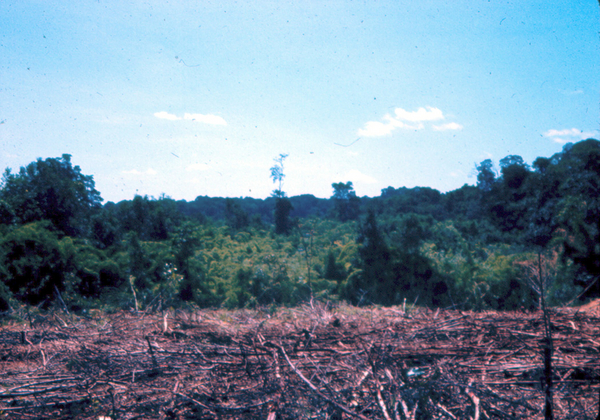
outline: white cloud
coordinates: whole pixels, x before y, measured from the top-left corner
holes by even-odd
[[[455,122],[439,125],[433,125],[433,130],[437,131],[458,130],[462,130],[463,126]]]
[[[222,117],[211,114],[194,114],[184,113],[184,119],[189,120],[200,122],[213,125],[227,125],[226,121]]]
[[[425,127],[421,123],[414,125],[407,124],[392,117],[388,113],[382,118],[389,122],[385,123],[376,121],[370,121],[365,124],[365,128],[358,130],[358,135],[368,137],[379,137],[387,135],[397,128],[401,128],[411,130],[419,130]]]
[[[399,120],[401,119],[391,117],[389,114],[386,114],[383,119],[388,121],[388,124],[394,127],[395,128],[402,128],[410,130],[419,130],[424,128],[424,125],[420,122],[417,123],[419,124],[410,125],[412,124],[407,124],[402,121]],[[414,121],[412,122],[416,122],[418,121]]]
[[[396,127],[391,124],[387,124],[380,122],[370,121],[365,124],[365,128],[358,129],[358,135],[368,137],[377,137],[384,136],[390,134]]]
[[[581,130],[574,128],[569,129],[565,129],[559,130],[555,129],[551,129],[543,133],[543,136],[550,138],[557,143],[564,144],[569,142],[581,140],[593,137],[596,134],[593,132],[585,132]]]
[[[227,125],[226,121],[221,117],[216,115],[210,114],[197,114],[185,113],[183,118],[173,114],[164,111],[153,113],[155,117],[172,121],[183,120],[187,120],[199,122],[212,125]]]
[[[417,109],[419,110],[413,112],[409,112],[401,108],[396,108],[395,110],[396,118],[400,120],[413,122],[432,121],[443,120],[444,116],[441,110],[437,108],[429,107],[429,106],[425,108],[421,107]]]
[[[138,175],[154,175],[158,173],[154,170],[150,168],[147,170],[142,172],[135,169],[126,171],[122,171],[123,174]]]
[[[575,129],[577,128],[574,128],[570,129],[565,129],[561,130],[551,129],[545,132],[544,136],[548,137],[563,136],[573,136],[577,137],[582,135],[584,136],[588,134],[589,133],[585,133],[581,130]]]
[[[343,178],[351,181],[354,183],[373,184],[378,183],[376,179],[368,175],[364,174],[359,171],[355,169],[348,172],[347,172]]]
[[[202,163],[195,163],[197,164],[192,164],[188,166],[187,166],[186,170],[189,171],[206,171],[210,169],[211,168],[207,165]]]
[[[181,118],[176,116],[176,115],[163,111],[159,112],[157,112],[153,114],[154,116],[158,118],[163,119],[174,121],[177,120],[181,120]]]
[[[385,122],[377,121],[368,121],[363,128],[358,130],[358,135],[368,137],[379,137],[391,134],[395,129],[400,128],[407,130],[420,130],[425,127],[423,122],[436,121],[445,119],[443,113],[439,108],[429,107],[421,107],[414,111],[410,112],[400,108],[396,108],[394,112],[395,116],[387,114],[381,119]],[[463,129],[458,123],[450,123],[438,126],[433,126],[433,129],[438,131],[445,130],[452,130]]]

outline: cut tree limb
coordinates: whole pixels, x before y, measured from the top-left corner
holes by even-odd
[[[326,396],[299,371],[293,364],[282,346],[277,346],[281,352],[289,365],[294,372],[308,385],[310,389],[314,392],[320,397],[329,403],[335,406],[347,414],[364,420],[368,420],[368,418],[360,414],[354,412],[347,407],[343,405],[332,400]]]

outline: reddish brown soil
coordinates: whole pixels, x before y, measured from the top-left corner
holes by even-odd
[[[105,415],[113,419],[343,419],[356,417],[366,419],[544,419],[543,323],[540,313],[506,313],[415,310],[406,315],[401,309],[357,309],[344,307],[331,310],[319,304],[281,310],[270,316],[264,312],[238,311],[168,312],[165,323],[164,314],[122,313],[85,318],[56,314],[35,317],[31,324],[12,322],[0,327],[0,418],[31,419],[97,419]],[[552,311],[554,353],[552,358],[554,419],[597,419],[600,369],[600,321],[598,312],[567,309]]]

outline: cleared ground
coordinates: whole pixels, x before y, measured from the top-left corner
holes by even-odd
[[[405,312],[400,308],[358,309],[344,306],[332,308],[319,302],[293,309],[281,309],[271,314],[259,311],[217,311],[96,314],[92,317],[77,317],[64,314],[38,315],[26,323],[9,322],[0,328],[0,418],[62,418],[97,419],[105,415],[113,419],[288,419],[292,418],[339,419],[351,418],[386,419],[527,419],[544,418],[543,324],[541,313],[512,313],[414,310]],[[555,419],[597,419],[600,387],[600,321],[597,307],[584,310],[569,309],[553,310],[553,395]]]

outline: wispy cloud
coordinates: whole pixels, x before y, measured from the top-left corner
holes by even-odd
[[[181,118],[176,116],[176,115],[163,111],[159,112],[152,114],[156,117],[160,119],[164,119],[173,121],[177,120],[181,120]]]
[[[401,108],[396,108],[393,116],[389,114],[385,114],[381,121],[368,121],[363,128],[358,130],[358,135],[368,137],[379,137],[391,134],[395,130],[399,128],[407,130],[420,130],[425,128],[424,122],[428,122],[444,120],[445,117],[440,109],[428,106],[424,108],[422,106],[415,111],[407,111]],[[452,130],[457,130],[462,129],[461,125],[454,122],[435,126],[434,124],[433,129],[437,131]]]
[[[227,125],[226,121],[221,117],[213,114],[185,113],[183,117],[178,116],[164,111],[153,113],[156,118],[170,120],[170,121],[185,120],[194,121],[206,124],[215,125]]]
[[[123,174],[136,175],[154,175],[158,173],[154,170],[150,168],[149,169],[145,171],[141,171],[134,169],[132,170],[122,171]]]
[[[368,137],[377,137],[384,136],[390,134],[396,127],[391,124],[373,121],[370,121],[365,124],[365,127],[358,130],[358,135]]]
[[[433,125],[432,127],[434,131],[438,131],[457,130],[462,130],[463,126],[460,124],[453,122],[449,123],[440,125]]]
[[[226,121],[222,117],[211,114],[194,114],[184,113],[184,120],[190,120],[208,124],[215,125],[227,125]]]
[[[593,137],[593,136],[599,134],[596,132],[585,131],[575,128],[565,129],[559,130],[555,129],[551,129],[543,133],[543,136],[551,139],[555,142],[560,144],[564,144],[569,142],[581,140]]]
[[[434,121],[441,120],[445,118],[441,110],[437,108],[429,107],[424,108],[420,107],[417,111],[409,112],[401,108],[395,108],[396,119],[400,120],[415,122]]]

